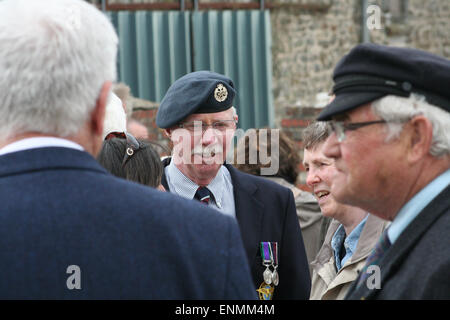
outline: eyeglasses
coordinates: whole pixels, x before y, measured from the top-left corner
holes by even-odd
[[[124,157],[122,163],[122,167],[124,167],[127,162],[137,151],[141,149],[141,146],[135,137],[129,133],[125,132],[111,132],[105,137],[105,141],[113,138],[126,139],[126,148]]]
[[[211,124],[207,124],[200,121],[187,122],[178,124],[179,128],[184,128],[188,130],[193,132],[199,130],[197,131],[203,130],[200,132],[204,132],[209,128],[207,127],[212,127],[213,129],[218,130],[222,132],[226,131],[227,129],[231,129],[235,127],[236,121],[234,120],[219,120],[221,121],[216,121]]]
[[[376,121],[361,122],[353,123],[345,123],[341,121],[330,121],[331,130],[336,133],[337,138],[340,143],[346,139],[345,131],[352,131],[366,126],[375,124],[388,123],[388,121],[384,120],[378,120]]]

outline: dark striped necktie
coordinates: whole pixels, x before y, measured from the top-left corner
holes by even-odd
[[[209,202],[211,198],[211,194],[210,190],[206,187],[199,187],[196,192],[194,196],[194,200],[195,199],[207,205],[208,205]]]
[[[390,247],[391,245],[389,238],[388,239],[387,228],[383,233],[370,255],[367,257],[366,262],[363,268],[360,273],[360,276],[357,283],[357,288],[364,284],[366,280],[369,276],[367,270],[370,265],[376,265],[378,266],[383,256]]]

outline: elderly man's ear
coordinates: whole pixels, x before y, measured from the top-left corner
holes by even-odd
[[[96,135],[103,135],[104,120],[105,116],[106,106],[108,102],[109,93],[111,89],[112,84],[109,80],[102,85],[99,96],[98,96],[94,110],[92,111],[90,121],[92,133]]]
[[[421,115],[419,115],[410,120],[408,124],[409,135],[408,139],[409,145],[408,160],[412,163],[414,163],[425,157],[428,154],[431,147],[432,141],[433,130],[431,122],[425,117]]]

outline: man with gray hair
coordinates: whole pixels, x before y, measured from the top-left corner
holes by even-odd
[[[108,19],[92,5],[80,0],[0,0],[0,200],[2,204],[0,226],[2,237],[0,244],[0,299],[252,299],[256,297],[238,227],[234,220],[196,203],[111,176],[94,159],[102,144],[103,121],[110,88],[116,74],[117,35]],[[139,145],[130,144],[131,151],[139,153]]]
[[[390,47],[372,44],[363,44],[356,47],[339,62],[334,72],[334,99],[319,116],[318,120],[329,120],[333,132],[325,144],[325,155],[334,159],[337,170],[330,190],[339,201],[360,207],[392,223],[380,239],[361,272],[358,279],[349,291],[347,299],[450,299],[450,92],[447,87],[450,82],[450,61],[420,50]]]

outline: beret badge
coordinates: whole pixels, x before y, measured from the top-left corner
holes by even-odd
[[[223,84],[218,84],[214,91],[214,97],[218,102],[222,102],[226,100],[228,95],[228,92],[226,88]]]

